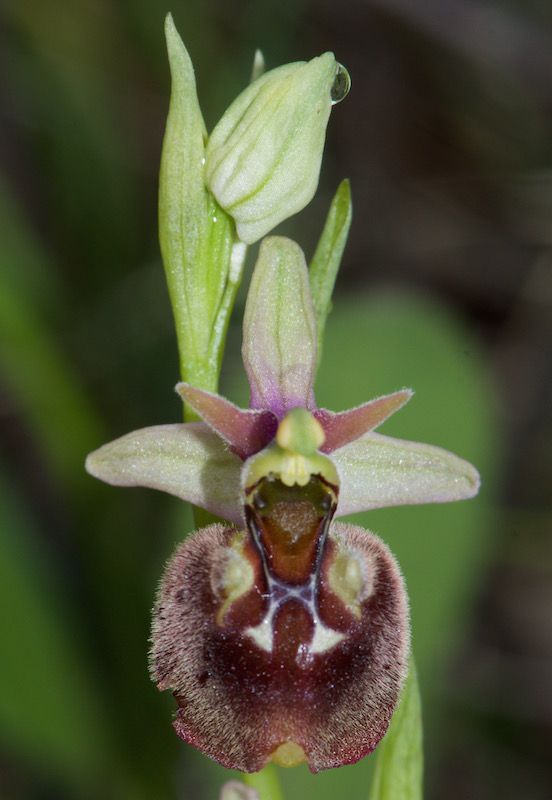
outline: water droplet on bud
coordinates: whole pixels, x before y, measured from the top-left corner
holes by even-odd
[[[342,64],[337,63],[336,71],[330,94],[332,105],[334,105],[340,102],[345,98],[349,91],[351,86],[351,81],[350,76],[346,68]]]

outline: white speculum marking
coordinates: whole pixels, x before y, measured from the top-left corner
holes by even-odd
[[[319,617],[316,600],[316,590],[318,578],[318,571],[311,575],[309,583],[295,586],[286,584],[273,577],[265,567],[265,571],[268,587],[268,609],[262,621],[256,626],[247,628],[245,632],[259,647],[269,653],[273,651],[274,635],[274,619],[279,609],[288,601],[294,599],[298,601],[307,609],[314,624],[314,632],[310,643],[306,643],[301,647],[297,657],[297,662],[302,662],[310,656],[326,652],[343,639],[345,635],[326,626]]]

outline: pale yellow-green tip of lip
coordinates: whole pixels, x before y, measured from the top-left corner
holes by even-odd
[[[288,741],[281,744],[271,755],[270,760],[277,765],[281,767],[288,768],[295,767],[307,761],[306,756],[302,747],[293,741]]]

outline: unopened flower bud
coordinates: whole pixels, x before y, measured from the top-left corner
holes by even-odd
[[[259,795],[255,790],[238,781],[233,780],[224,784],[221,791],[219,800],[259,800]]]
[[[285,65],[264,74],[243,91],[227,110],[213,131],[206,149],[206,183],[218,202],[235,220],[239,237],[248,244],[255,242],[288,217],[299,211],[312,199],[317,187],[327,124],[332,105],[341,100],[348,92],[350,80],[347,72],[329,52],[307,62],[299,62]]]

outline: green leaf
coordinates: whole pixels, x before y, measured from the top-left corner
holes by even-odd
[[[133,261],[131,253],[140,238],[136,222],[140,200],[138,171],[131,166],[138,154],[135,141],[128,143],[125,133],[130,111],[117,101],[118,89],[114,80],[115,62],[122,68],[126,56],[120,56],[125,41],[123,28],[108,23],[93,5],[77,1],[68,6],[61,0],[54,0],[46,6],[39,0],[5,5],[5,24],[12,32],[9,69],[5,73],[14,97],[32,98],[33,138],[28,147],[39,147],[39,141],[48,141],[48,154],[37,173],[42,179],[41,204],[52,210],[51,225],[58,230],[57,260],[69,268],[77,251],[80,270],[92,270],[84,285],[88,291],[94,282],[102,283],[102,275],[112,274],[113,265]],[[69,280],[63,290],[75,293],[75,302],[79,301],[83,284]],[[59,302],[60,296],[49,295],[45,302]],[[7,226],[2,224],[2,237]],[[126,87],[132,93],[130,81]]]
[[[52,306],[56,307],[60,303],[63,291],[56,274],[34,231],[27,223],[24,214],[0,176],[0,218],[3,222],[0,255],[2,290],[6,289],[26,298],[33,306],[50,311]]]
[[[377,750],[377,759],[370,800],[422,800],[423,787],[423,753],[421,703],[415,664],[412,658],[408,676],[397,708],[392,718],[389,730]]]
[[[310,265],[310,282],[317,324],[318,342],[318,361],[320,361],[326,320],[331,308],[331,299],[335,282],[347,240],[352,217],[352,210],[350,184],[348,180],[343,180],[339,186],[331,204],[322,233]]]
[[[23,506],[0,468],[0,633],[3,647],[0,674],[3,690],[0,694],[0,737],[14,751],[24,755],[26,764],[33,763],[74,785],[93,784],[100,775],[107,773],[113,745],[101,701],[79,643],[79,629],[68,610],[67,599],[60,596],[59,582],[53,578],[46,555],[38,545],[39,536]]]
[[[159,190],[159,229],[160,243],[175,321],[183,380],[205,389],[216,390],[226,331],[236,292],[241,280],[245,247],[236,241],[233,222],[208,192],[204,183],[205,144],[207,136],[197,96],[193,66],[185,47],[176,30],[171,15],[167,15],[165,28],[172,81],[171,99],[162,153]]]
[[[17,207],[2,184],[0,184],[0,210],[7,230],[0,249],[0,335],[3,345],[0,349],[0,369],[8,388],[27,420],[57,477],[71,487],[81,479],[74,465],[80,464],[86,451],[101,438],[101,424],[92,405],[65,354],[59,340],[52,334],[45,318],[50,296],[59,298],[60,290],[47,256],[41,249]]]

